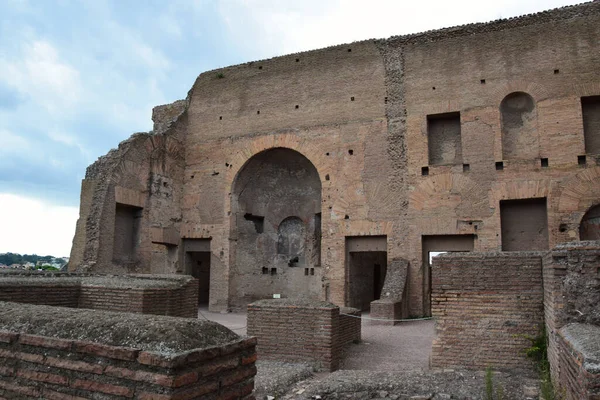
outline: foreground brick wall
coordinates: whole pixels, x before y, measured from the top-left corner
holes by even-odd
[[[434,258],[432,270],[432,313],[436,321],[436,339],[433,344],[432,363],[433,367],[457,366],[477,368],[526,368],[532,364],[526,358],[523,350],[531,345],[529,341],[519,335],[538,335],[543,323],[543,301],[541,255],[537,253],[464,253],[448,254]]]
[[[590,373],[585,367],[586,354],[579,342],[589,342],[587,334],[582,333],[588,330],[599,332],[600,320],[600,292],[598,288],[598,271],[600,267],[600,242],[584,241],[559,245],[544,257],[544,300],[546,329],[548,336],[548,353],[553,381],[558,388],[565,391],[569,399],[588,399],[595,389],[595,396],[600,396],[597,392],[600,387],[600,369]],[[600,334],[597,333],[590,346],[599,348]],[[577,326],[588,327],[584,329],[577,329]]]
[[[215,399],[253,399],[252,394],[256,369],[255,338],[241,338],[218,324],[209,324],[202,321],[192,321],[185,324],[196,335],[221,335],[223,330],[229,332],[227,339],[217,345],[181,351],[148,350],[148,344],[142,341],[127,347],[105,344],[104,339],[112,335],[100,334],[95,342],[14,332],[9,330],[0,330],[0,399],[42,399],[69,400],[98,399],[133,399],[156,400],[208,398]],[[153,316],[154,320],[144,328],[159,335],[178,319]],[[47,316],[44,312],[48,307],[34,305],[33,323],[39,318],[54,324],[61,320],[56,315]],[[84,311],[93,318],[109,320],[118,314],[92,310]],[[130,313],[132,325],[144,324],[144,319]],[[71,321],[83,313],[71,313],[64,308],[62,314],[68,314]],[[65,336],[69,336],[70,332],[60,332]],[[11,305],[17,309],[23,305]]]
[[[0,301],[45,305],[151,314],[193,318],[197,318],[198,281],[190,277],[178,276],[129,276],[113,277],[97,275],[93,276],[72,274],[2,273],[0,277]]]
[[[33,398],[82,400],[87,398],[120,399],[126,398],[163,400],[172,399],[195,399],[205,395],[220,399],[252,398],[253,378],[256,373],[255,360],[255,339],[245,339],[226,347],[196,350],[168,357],[135,349],[109,346],[88,342],[74,341],[0,331],[0,395],[11,398]]]
[[[590,399],[592,400],[600,398],[600,367],[598,364],[598,357],[600,353],[596,342],[600,340],[600,327],[582,324],[572,324],[560,329],[558,336],[558,358],[560,369],[557,384],[558,389],[565,393],[567,400]],[[594,351],[589,350],[595,347]]]
[[[340,315],[340,309],[331,303],[315,301],[311,302],[307,301],[297,302],[284,299],[280,300],[262,300],[248,305],[247,329],[248,335],[258,337],[258,355],[261,360],[268,360],[311,363],[317,369],[333,371],[338,368],[345,347],[351,343],[360,340],[360,319],[349,316]],[[350,308],[343,308],[344,313],[356,316],[361,315],[358,310]]]

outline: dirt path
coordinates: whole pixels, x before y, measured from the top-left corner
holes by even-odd
[[[371,321],[363,319],[362,324],[362,342],[349,347],[340,369],[349,370],[396,371],[408,371],[428,369],[432,343],[434,336],[434,321],[417,321],[403,322],[395,326],[389,326],[373,325]],[[369,317],[368,313],[363,313],[363,317]]]
[[[415,321],[403,322],[395,326],[389,326],[373,325],[370,320],[362,319],[362,343],[354,344],[348,348],[340,368],[350,370],[401,371],[423,370],[428,368],[434,334],[434,321]],[[205,318],[219,323],[231,329],[236,333],[242,335],[246,335],[246,313],[211,313],[205,308],[199,308],[199,319]],[[363,313],[363,317],[369,317],[369,313]]]

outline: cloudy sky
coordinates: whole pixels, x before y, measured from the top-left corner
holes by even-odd
[[[168,0],[0,0],[0,252],[34,253],[64,256],[69,254],[78,212],[80,183],[87,166],[134,132],[151,130],[151,107],[184,98],[198,73],[223,66],[363,39],[380,38],[473,22],[494,20],[576,3],[568,0],[420,0]]]

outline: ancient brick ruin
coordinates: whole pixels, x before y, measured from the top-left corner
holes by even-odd
[[[245,307],[248,303],[277,294],[286,297],[320,299],[366,310],[375,299],[400,304],[401,315],[431,315],[431,269],[428,253],[444,251],[544,251],[566,241],[598,238],[600,155],[600,73],[597,68],[600,4],[594,2],[507,20],[356,43],[258,61],[200,74],[185,100],[153,109],[154,132],[136,134],[89,167],[82,185],[81,210],[70,263],[70,270],[100,273],[188,273],[200,279],[200,298],[214,311]]]
[[[586,335],[599,325],[598,318],[583,321],[564,319],[557,295],[566,289],[578,301],[598,294],[598,258],[583,252],[575,242],[588,241],[591,250],[600,238],[600,2],[596,1],[516,18],[344,45],[252,62],[200,74],[185,100],[153,109],[154,131],[135,134],[89,167],[82,183],[80,216],[68,268],[79,273],[126,274],[186,274],[198,279],[199,301],[214,311],[242,310],[250,303],[277,295],[290,299],[320,301],[371,311],[375,317],[390,321],[411,316],[436,316],[439,330],[432,361],[440,365],[517,365],[524,359],[513,352],[524,344],[514,334],[532,334],[545,322],[551,338],[552,375],[580,394],[598,372],[580,371],[590,353]],[[588,258],[592,290],[573,289],[574,275],[567,279],[550,260]],[[469,353],[482,337],[491,338],[503,346]],[[432,258],[439,252],[473,252],[440,257],[435,263]],[[469,331],[473,320],[485,321],[485,326]],[[589,305],[587,315],[598,313],[598,303]]]
[[[317,370],[334,371],[338,368],[346,346],[361,341],[361,323],[359,310],[345,307],[341,308],[327,302],[284,300],[262,300],[252,303],[248,307],[248,335],[256,337],[259,343],[259,352],[261,360],[270,360],[307,363]]]
[[[106,311],[86,310],[0,302],[3,312],[0,316],[0,397],[10,399],[54,399],[58,400],[117,399],[175,400],[204,398],[233,399],[253,399],[256,352],[254,338],[242,338],[221,325],[206,321]]]

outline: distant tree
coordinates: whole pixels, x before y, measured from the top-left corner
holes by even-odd
[[[39,261],[45,264],[54,263],[52,262],[66,263],[66,260],[60,259],[50,255],[43,256],[39,256],[35,254],[26,254],[22,255],[20,254],[7,252],[7,253],[0,254],[0,263],[7,265],[16,264],[24,264],[28,262],[35,264]]]
[[[59,271],[59,269],[53,266],[49,265],[41,265],[43,266],[37,268],[44,270],[45,271]]]

